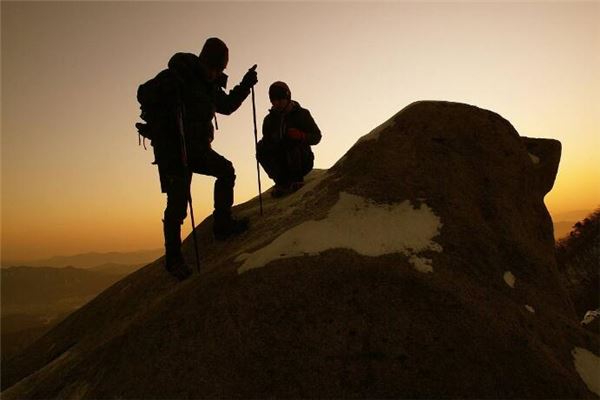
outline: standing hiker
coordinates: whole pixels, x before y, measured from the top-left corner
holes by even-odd
[[[142,118],[149,124],[137,124],[140,134],[151,139],[159,171],[162,192],[167,194],[167,203],[163,221],[165,244],[166,270],[179,279],[186,279],[192,273],[183,258],[181,250],[181,225],[186,217],[192,174],[196,173],[215,177],[214,195],[213,232],[216,239],[224,240],[248,229],[248,219],[234,219],[231,214],[235,176],[233,164],[210,147],[215,134],[212,122],[216,113],[229,115],[239,108],[257,82],[257,74],[254,66],[245,74],[241,82],[228,93],[224,92],[227,76],[223,72],[228,63],[228,49],[225,43],[217,38],[210,38],[205,43],[198,57],[190,53],[177,53],[169,61],[168,68],[138,89],[138,99],[142,105]],[[186,140],[182,144],[182,134]]]
[[[286,83],[278,81],[272,84],[269,89],[269,96],[272,106],[268,115],[264,118],[262,131],[263,135],[257,146],[257,159],[270,178],[275,181],[275,186],[271,194],[275,197],[282,197],[299,189],[303,184],[304,176],[313,169],[314,156],[310,147],[319,143],[321,139],[321,133],[309,111],[301,107],[299,103],[291,99],[291,91]]]

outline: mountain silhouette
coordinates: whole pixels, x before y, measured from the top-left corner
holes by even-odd
[[[251,231],[224,243],[212,239],[210,216],[197,227],[202,271],[179,284],[166,273],[162,258],[124,278],[61,323],[19,355],[2,368],[3,398],[252,398],[285,397],[438,398],[442,397],[499,398],[593,398],[600,393],[593,366],[598,362],[599,335],[581,327],[556,265],[552,221],[542,199],[554,183],[562,150],[558,141],[521,137],[507,120],[492,112],[460,103],[421,101],[408,106],[358,141],[330,170],[312,172],[302,190],[277,201],[265,195],[264,216],[259,218],[257,198],[235,207],[235,214],[252,218]],[[182,249],[190,265],[194,263],[193,242],[188,236]]]
[[[552,215],[553,218],[554,232],[556,240],[559,241],[566,238],[574,229],[577,222],[582,220],[588,216],[595,210],[590,209],[588,210],[577,210],[566,212],[557,213]]]
[[[23,262],[16,263],[10,263],[14,266],[19,265],[23,265],[39,267],[63,267],[90,268],[108,264],[134,265],[145,264],[161,256],[163,249],[154,249],[152,250],[143,250],[131,252],[108,252],[104,253],[94,252],[85,253],[68,256],[55,256],[50,258]],[[11,264],[5,262],[3,266],[7,266]]]

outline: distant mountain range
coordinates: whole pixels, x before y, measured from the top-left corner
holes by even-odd
[[[69,266],[79,268],[105,267],[108,265],[122,265],[126,266],[139,265],[145,265],[157,259],[164,253],[164,249],[154,249],[150,250],[143,250],[132,252],[109,252],[105,253],[93,252],[86,253],[69,256],[57,256],[46,259],[26,261],[2,261],[2,267],[17,266],[48,267],[65,267]]]
[[[594,210],[576,210],[571,212],[560,213],[552,215],[553,220],[554,232],[555,239],[557,240],[566,236],[573,230],[573,227],[577,222],[582,220],[589,216]]]
[[[571,232],[573,227],[576,222],[577,221],[560,221],[555,223],[554,224],[553,222],[555,239],[557,240],[565,237]]]

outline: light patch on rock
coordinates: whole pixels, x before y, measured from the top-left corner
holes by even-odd
[[[326,173],[321,173],[309,181],[299,190],[287,196],[282,199],[278,199],[276,207],[275,206],[277,216],[280,220],[288,217],[298,210],[305,206],[307,200],[304,196],[309,193],[326,177]],[[309,196],[314,198],[314,193],[313,196]]]
[[[575,368],[583,381],[587,386],[589,390],[600,396],[600,357],[584,348],[577,347],[570,353],[573,355]]]
[[[373,257],[393,253],[401,253],[410,258],[415,256],[413,264],[417,269],[432,270],[431,262],[424,259],[417,260],[419,253],[426,251],[442,252],[442,247],[432,239],[439,235],[442,224],[440,220],[425,203],[414,209],[408,201],[397,204],[377,204],[366,198],[342,192],[337,203],[333,206],[325,219],[317,221],[312,220],[300,224],[283,233],[268,245],[254,252],[247,257],[237,272],[242,273],[252,269],[261,267],[274,260],[301,256],[309,254],[317,254],[330,249],[340,248],[351,249],[362,255]]]
[[[272,199],[268,190],[262,193],[265,216],[272,215],[276,215],[280,219],[288,216],[298,209],[298,207],[304,204],[307,200],[304,196],[314,190],[319,183],[329,176],[328,174],[329,170],[319,169],[313,169],[305,178],[304,186],[297,191],[290,194],[282,198]],[[246,211],[245,215],[250,215],[258,213],[260,204],[257,200],[253,206]]]
[[[505,282],[509,287],[514,288],[515,282],[516,281],[515,277],[510,271],[506,271],[503,277]]]
[[[305,179],[305,184],[299,190],[284,197],[280,199],[275,200],[274,202],[279,210],[286,210],[293,209],[298,206],[301,202],[303,196],[308,193],[314,190],[317,185],[328,176],[328,170],[313,170]],[[279,214],[279,218],[281,217]]]
[[[239,254],[235,259],[234,261],[237,262],[241,262],[246,260],[250,255],[250,253],[247,253],[246,252]]]
[[[433,271],[432,260],[414,255],[412,255],[409,259],[409,261],[414,267],[417,271],[424,273],[432,273]]]
[[[598,310],[591,310],[586,312],[582,321],[581,320],[581,325],[587,325],[591,323],[597,319],[598,318],[600,318],[600,309],[596,309]]]
[[[529,156],[531,160],[534,164],[539,164],[540,162],[540,158],[537,156],[531,153],[529,153]]]
[[[531,313],[535,313],[535,309],[531,306],[529,305],[525,305],[525,307],[527,310],[528,311]]]

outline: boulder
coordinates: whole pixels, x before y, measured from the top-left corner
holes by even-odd
[[[235,213],[253,218],[249,233],[221,244],[211,239],[211,217],[197,227],[203,271],[180,284],[169,278],[160,259],[114,285],[47,334],[3,369],[4,398],[222,398],[237,397],[480,398],[597,398],[600,389],[595,381],[600,336],[582,328],[557,271],[551,218],[542,200],[554,182],[560,156],[559,141],[521,138],[509,122],[493,112],[459,103],[424,101],[411,104],[357,142],[330,170],[312,171],[303,189],[278,201],[265,194],[264,217],[259,217],[257,198],[236,207]],[[194,263],[193,240],[185,240],[185,256]]]

